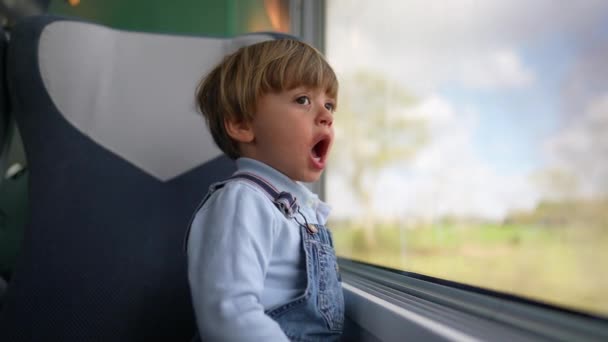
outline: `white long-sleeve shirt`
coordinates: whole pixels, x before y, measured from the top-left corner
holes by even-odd
[[[299,226],[295,220],[286,218],[274,205],[265,192],[259,186],[237,179],[229,182],[222,188],[216,191],[198,211],[193,220],[188,241],[188,274],[198,329],[203,341],[288,341],[278,324],[265,314],[265,310],[281,305],[303,293],[306,286],[306,271]],[[302,184],[293,181],[273,168],[252,159],[240,158],[237,162],[237,173],[244,172],[253,173],[263,178],[280,191],[287,191],[297,198],[301,212],[309,223],[325,224],[330,209]]]

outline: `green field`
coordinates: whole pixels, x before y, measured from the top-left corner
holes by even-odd
[[[608,317],[608,230],[606,226],[592,228],[577,226],[550,227],[539,225],[509,224],[448,224],[418,225],[414,227],[401,227],[397,224],[376,225],[371,234],[363,229],[347,222],[332,222],[331,226],[338,255],[349,258],[455,281],[517,295],[560,306]]]

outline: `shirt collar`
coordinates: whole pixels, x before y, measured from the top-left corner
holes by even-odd
[[[249,158],[239,158],[236,160],[237,168],[236,173],[248,172],[253,173],[263,178],[280,191],[288,192],[295,196],[302,212],[308,219],[315,218],[318,224],[325,224],[330,212],[330,207],[322,201],[303,184],[292,180],[282,173],[268,165],[259,161]]]

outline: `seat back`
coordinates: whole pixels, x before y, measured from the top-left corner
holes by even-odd
[[[26,18],[14,27],[8,50],[8,78],[10,95],[25,148],[29,172],[29,219],[20,256],[0,316],[0,340],[7,341],[173,341],[188,340],[195,330],[186,273],[186,262],[181,246],[190,216],[211,183],[227,177],[234,171],[234,163],[223,156],[208,133],[201,115],[195,112],[194,96],[197,80],[226,54],[243,45],[275,38],[272,34],[252,34],[229,39],[119,31],[99,25],[63,18],[42,16]]]
[[[8,149],[8,135],[9,119],[6,89],[5,69],[6,37],[4,30],[0,26],[0,197],[2,192],[2,183],[4,179],[4,175],[6,168],[6,157]],[[4,229],[5,223],[5,214],[0,206],[0,308],[1,308],[7,284],[4,273],[8,267],[8,255],[3,251],[8,250],[9,239],[6,236]]]
[[[6,58],[7,36],[5,31],[0,26],[0,185],[4,177],[4,173],[6,169],[6,156],[8,151],[10,118],[8,110],[8,98],[6,82],[6,76],[5,72],[6,68],[5,60]]]

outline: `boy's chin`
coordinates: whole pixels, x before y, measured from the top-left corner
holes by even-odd
[[[320,180],[321,179],[322,171],[317,174],[312,175],[308,175],[299,181],[306,183],[314,183]]]

